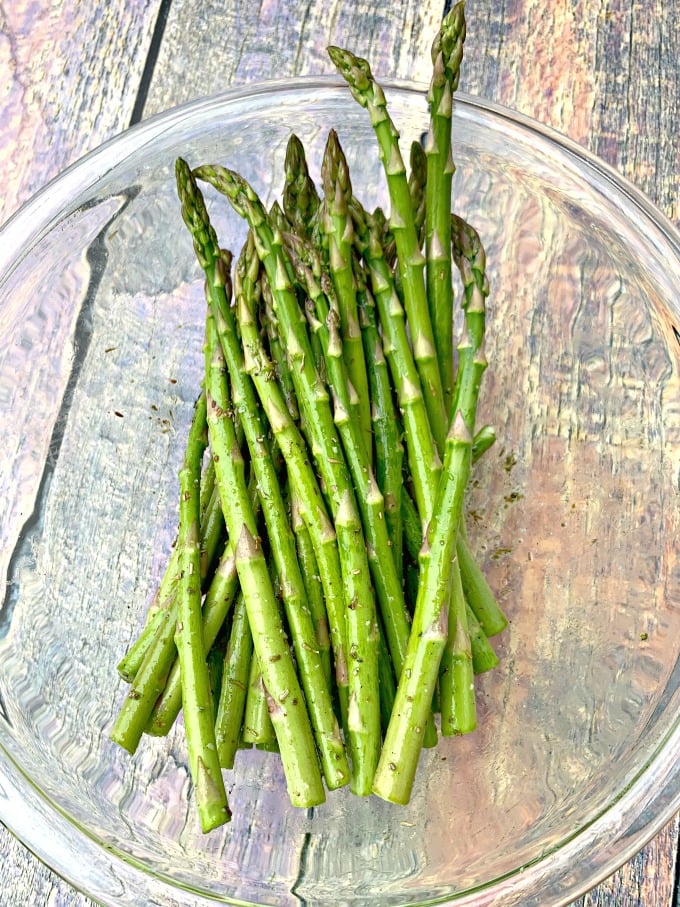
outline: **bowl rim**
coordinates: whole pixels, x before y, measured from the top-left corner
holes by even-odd
[[[346,92],[346,83],[338,75],[328,74],[260,81],[191,100],[157,113],[117,133],[80,157],[49,180],[15,211],[0,227],[0,284],[10,272],[8,267],[15,259],[10,250],[31,240],[35,241],[56,214],[64,210],[77,191],[94,184],[130,153],[139,149],[198,112],[235,103],[250,98],[302,90],[333,89]],[[655,224],[667,241],[680,251],[680,228],[644,193],[611,165],[582,145],[551,127],[527,115],[496,102],[463,92],[457,92],[453,103],[505,119],[559,147],[571,157],[583,162],[621,192]],[[426,84],[412,80],[386,79],[380,82],[387,92],[394,91],[424,96],[428,90]],[[93,168],[93,174],[86,185],[79,181],[79,175],[89,167]],[[6,242],[11,234],[13,242]]]
[[[656,749],[616,798],[587,824],[526,865],[461,896],[425,902],[429,904],[454,904],[460,907],[491,907],[499,904],[494,888],[503,883],[502,898],[536,894],[542,881],[561,873],[566,882],[554,907],[565,906],[610,875],[649,842],[680,808],[680,763],[672,755],[680,752],[680,719],[678,715]],[[335,74],[265,81],[234,88],[169,108],[115,135],[65,168],[30,198],[0,228],[0,288],[33,245],[49,231],[56,218],[61,218],[77,195],[95,186],[110,170],[192,117],[222,110],[227,115],[229,106],[256,97],[316,90],[346,92],[346,83]],[[3,721],[0,709],[0,820],[33,854],[76,889],[105,904],[119,903],[113,890],[124,876],[128,883],[152,882],[167,896],[186,890],[165,877],[151,873],[137,861],[113,849],[66,814],[35,786],[3,744]],[[456,94],[455,104],[495,121],[505,121],[545,142],[610,185],[621,202],[632,207],[680,259],[680,230],[644,193],[601,158],[568,137],[530,117],[495,102],[461,92]],[[85,838],[83,854],[101,863],[87,871],[87,880],[77,877],[62,848],[53,848],[39,823],[53,820],[52,833],[57,828]],[[395,79],[380,81],[386,91],[423,96],[428,86],[416,82]],[[606,839],[608,858],[601,856],[586,880],[573,870],[581,857],[592,854]],[[222,900],[201,892],[196,903],[246,903],[236,899]],[[25,815],[17,816],[15,808],[30,801]],[[619,846],[611,853],[611,829]],[[649,771],[654,771],[655,782],[650,793]]]

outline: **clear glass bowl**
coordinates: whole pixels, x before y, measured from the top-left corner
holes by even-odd
[[[0,576],[8,581],[0,613],[0,817],[38,856],[83,892],[108,905],[390,905],[438,903],[540,907],[567,903],[626,861],[680,806],[680,611],[678,545],[680,242],[672,226],[633,188],[580,148],[516,114],[468,97],[458,99],[455,112],[456,208],[476,225],[487,247],[492,292],[483,418],[497,427],[499,442],[478,466],[468,502],[471,540],[512,622],[498,643],[501,666],[478,679],[480,727],[470,738],[445,741],[424,755],[411,805],[404,808],[335,792],[321,808],[299,812],[289,806],[276,756],[244,752],[227,778],[234,818],[230,826],[204,837],[197,828],[181,725],[165,740],[147,739],[133,759],[109,742],[108,732],[124,692],[114,667],[138,629],[175,531],[178,468],[201,367],[203,285],[175,198],[173,163],[179,153],[193,164],[214,161],[238,168],[270,201],[282,187],[283,151],[292,127],[307,145],[315,174],[329,126],[337,127],[350,160],[355,188],[368,204],[385,203],[385,188],[367,115],[333,79],[266,85],[191,104],[142,124],[85,158],[40,193],[3,229],[0,244],[0,412],[4,442],[0,470]],[[426,106],[421,89],[401,84],[387,92],[406,149],[426,128]],[[225,205],[212,204],[223,244],[238,248],[244,227]]]

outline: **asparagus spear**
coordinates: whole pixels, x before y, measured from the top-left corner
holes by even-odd
[[[252,744],[271,744],[276,738],[274,728],[269,713],[268,697],[259,663],[256,656],[251,656],[250,669],[241,737],[241,742]]]
[[[314,329],[320,337],[331,385],[336,401],[336,420],[354,484],[359,490],[358,497],[364,529],[369,550],[369,560],[388,646],[396,677],[400,676],[404,662],[410,632],[409,619],[403,592],[403,586],[390,553],[384,509],[384,501],[367,459],[360,430],[348,415],[350,407],[350,385],[345,371],[338,326],[339,318],[327,280],[325,289],[318,285],[310,268],[292,251],[291,258],[305,290],[313,301],[318,318],[314,319]],[[428,721],[426,729],[428,746],[436,742],[436,729],[433,721]],[[295,244],[299,249],[305,244],[298,240]],[[360,623],[356,632],[363,632]]]
[[[291,516],[291,525],[295,536],[300,567],[307,596],[308,605],[316,633],[316,644],[322,664],[328,688],[332,690],[332,670],[331,647],[326,606],[324,600],[322,582],[309,530],[302,516],[303,506],[295,488],[291,486],[289,493]]]
[[[455,558],[455,544],[469,471],[472,436],[459,411],[447,437],[445,457],[441,482],[421,553],[422,570],[409,646],[374,782],[374,793],[392,802],[405,803],[409,800],[423,738],[423,733],[429,715],[441,660],[448,636],[449,579]]]
[[[391,206],[390,225],[396,244],[399,272],[414,355],[424,392],[424,396],[432,431],[439,447],[443,448],[448,422],[443,396],[442,387],[426,293],[424,275],[425,260],[419,247],[404,162],[399,148],[398,133],[388,113],[384,92],[373,77],[368,62],[346,50],[334,46],[327,48],[331,59],[348,84],[353,97],[368,110],[377,138],[388,187]]]
[[[196,168],[195,177],[209,182],[227,197],[237,213],[246,218],[255,235],[257,251],[266,271],[272,291],[276,313],[291,360],[297,399],[312,439],[312,448],[326,488],[331,495],[345,589],[354,623],[363,618],[364,625],[375,625],[375,608],[360,520],[350,478],[336,430],[327,394],[316,371],[305,323],[288,272],[289,265],[283,252],[280,237],[275,235],[263,205],[252,188],[240,176],[218,165],[208,165]],[[377,682],[367,682],[377,673],[372,666],[376,658],[373,645],[363,648],[359,639],[350,642],[348,635],[348,652],[350,659],[348,724],[352,757],[352,789],[359,794],[369,794],[379,746],[380,722]]]
[[[118,664],[118,672],[127,682],[132,682],[157,631],[164,618],[164,612],[173,607],[179,574],[179,551],[176,545],[172,552],[160,583],[147,612],[147,620],[142,631]],[[202,584],[207,580],[217,547],[223,535],[224,525],[219,499],[214,493],[214,473],[209,466],[201,482],[201,494],[203,501],[201,508],[201,576]]]
[[[453,311],[451,255],[451,198],[454,167],[451,146],[453,95],[458,86],[466,28],[463,2],[458,2],[445,17],[432,48],[433,73],[428,94],[430,125],[425,150],[427,160],[426,217],[427,297],[443,387],[446,412],[450,412],[452,402],[454,378],[453,347]]]
[[[474,673],[479,674],[490,670],[497,666],[499,661],[472,608],[468,604],[467,609],[467,620],[471,646]]]
[[[206,507],[203,519],[200,525],[200,571],[202,580],[207,579],[212,573],[216,557],[224,542],[224,520],[218,491],[214,487]]]
[[[236,332],[235,320],[225,292],[226,277],[215,237],[201,195],[187,165],[178,161],[178,174],[184,219],[189,226],[200,261],[207,277],[206,292],[232,384],[232,398],[247,440],[274,563],[281,585],[283,600],[301,681],[327,785],[332,789],[349,781],[349,769],[333,709],[331,695],[325,680],[322,661],[316,646],[316,634],[306,602],[306,593],[298,562],[295,541],[288,519],[280,483],[266,438],[267,430],[261,415],[253,382],[243,367],[243,351]],[[258,661],[266,683],[265,669],[258,654]],[[216,465],[218,486],[220,470]]]
[[[222,680],[215,724],[215,733],[220,764],[225,769],[233,768],[235,755],[240,739],[253,647],[252,638],[243,596],[239,595],[235,605],[229,640],[224,658]]]
[[[275,567],[280,578],[283,600],[293,642],[298,669],[319,751],[325,779],[330,790],[349,782],[349,768],[340,736],[339,726],[334,714],[330,690],[326,682],[323,664],[317,645],[316,632],[307,603],[306,592],[298,561],[294,536],[289,523],[278,477],[274,468],[266,440],[266,428],[261,418],[255,391],[250,377],[243,369],[243,359],[231,311],[214,288],[212,299],[220,339],[225,352],[232,381],[234,403],[241,414],[241,420],[247,437]]]
[[[169,673],[177,655],[174,637],[179,605],[175,599],[171,608],[164,610],[153,640],[149,646],[115,720],[110,736],[113,741],[130,753],[134,754],[152,713],[155,703],[164,691]]]
[[[296,398],[294,385],[287,356],[282,344],[279,330],[276,321],[270,287],[264,275],[260,278],[256,272],[248,276],[253,294],[253,310],[257,309],[261,300],[263,304],[263,312],[261,320],[263,322],[269,346],[270,353],[276,376],[285,396],[286,404],[291,417],[296,422],[299,418],[299,411]],[[260,269],[260,264],[256,254],[252,234],[250,234],[246,250],[245,260],[251,263],[257,273]]]
[[[358,293],[361,331],[368,371],[376,478],[384,499],[385,522],[397,575],[401,579],[403,575],[403,531],[401,515],[401,505],[404,451],[401,436],[401,425],[393,403],[392,388],[377,321],[374,299],[363,283]]]
[[[496,433],[492,426],[485,425],[476,433],[473,444],[472,454],[473,464],[487,451],[492,447],[496,440]]]
[[[340,704],[343,727],[347,728],[348,696],[348,676],[344,611],[344,590],[335,530],[328,516],[316,477],[310,465],[306,443],[292,419],[281,388],[273,378],[274,368],[267,358],[255,321],[255,298],[248,249],[244,249],[237,266],[236,281],[237,314],[244,350],[244,368],[252,378],[266,416],[286,463],[289,482],[301,516],[309,531],[323,586],[335,664],[335,678]]]
[[[353,270],[353,227],[347,204],[352,196],[352,187],[347,162],[335,130],[331,130],[328,136],[321,167],[324,202],[321,212],[321,225],[326,237],[330,273],[334,286],[340,320],[343,353],[349,379],[354,389],[359,422],[365,434],[365,445],[370,464],[372,452],[371,417],[367,374],[359,325],[356,288]]]
[[[486,636],[490,637],[501,633],[508,625],[507,618],[501,609],[483,573],[469,548],[464,527],[462,527],[461,535],[458,542],[457,550],[460,567],[464,593],[481,625]]]
[[[454,569],[451,573],[451,593],[449,603],[449,616],[448,639],[441,661],[439,675],[439,695],[441,719],[441,731],[443,736],[450,736],[468,733],[474,730],[477,726],[473,659],[467,614],[467,608],[460,571]]]
[[[310,176],[303,145],[296,135],[292,134],[288,142],[285,158],[285,185],[283,193],[283,210],[294,229],[300,236],[310,236],[312,225],[320,206],[320,199],[313,181]]]
[[[199,490],[202,457],[207,443],[206,423],[207,407],[205,394],[201,394],[196,407],[187,445],[184,463],[179,473],[180,489],[179,537],[178,546],[180,551],[179,610],[175,633],[175,642],[179,656],[182,686],[182,697],[185,704],[185,726],[191,774],[195,786],[199,816],[203,832],[207,832],[229,821],[231,817],[217,752],[214,727],[213,699],[203,641],[203,630],[201,610],[199,520],[200,508]]]
[[[378,622],[378,655],[379,689],[381,720],[381,727],[385,734],[393,710],[396,691],[396,683],[391,658],[386,644],[384,631]]]
[[[419,246],[422,247],[425,232],[426,212],[427,158],[421,143],[415,140],[411,145],[410,156],[410,169],[408,181],[409,193],[414,219],[414,225]]]
[[[203,611],[204,650],[210,651],[232,605],[238,589],[238,579],[234,559],[234,553],[232,541],[227,539],[206,593]],[[146,726],[146,732],[154,736],[162,736],[168,733],[182,706],[179,664],[176,658],[162,692],[154,706]],[[215,475],[214,464],[211,458],[205,470],[209,482],[202,482],[202,496],[208,497],[208,489],[211,485],[209,501],[205,505],[204,521],[211,508],[217,508],[220,514],[219,521],[215,520],[215,525],[220,527],[220,533],[225,529],[218,490],[215,486]],[[260,510],[254,479],[251,475],[248,488],[253,511]],[[221,249],[219,253],[226,268],[231,264],[231,253]],[[202,556],[201,563],[202,577],[208,565]]]
[[[270,712],[279,745],[291,803],[301,806],[314,806],[324,801],[325,795],[317,761],[313,735],[302,693],[291,656],[245,482],[242,456],[238,447],[230,415],[231,403],[226,376],[226,367],[214,320],[209,316],[206,349],[206,387],[208,398],[208,423],[218,485],[230,536],[235,540],[235,562],[251,628],[255,649],[269,697]]]
[[[302,240],[288,236],[287,248],[298,280],[304,292],[308,294],[315,308],[314,330],[320,338],[329,376],[329,382],[335,398],[335,420],[342,442],[354,486],[359,491],[357,496],[365,535],[368,546],[369,563],[389,647],[397,676],[401,671],[410,630],[401,581],[392,558],[385,516],[384,500],[374,476],[360,428],[350,415],[352,387],[346,371],[339,328],[340,320],[336,300],[329,282],[312,247]],[[302,259],[303,254],[311,262],[316,272]]]
[[[447,438],[442,475],[420,555],[421,577],[406,662],[398,685],[393,716],[389,725],[374,783],[374,791],[386,799],[402,803],[409,799],[418,759],[422,732],[430,707],[442,656],[447,642],[449,612],[448,601],[451,570],[456,568],[456,543],[470,467],[477,403],[482,376],[487,364],[483,349],[485,321],[485,296],[488,292],[484,266],[483,250],[477,234],[460,218],[451,223],[455,233],[454,257],[461,270],[465,287],[464,307],[466,332],[459,345],[459,368],[454,396],[455,416]],[[458,608],[455,615],[460,616],[462,609]]]
[[[379,228],[373,217],[355,200],[352,207],[359,245],[368,269],[384,335],[384,347],[402,414],[408,458],[418,510],[422,524],[427,525],[433,507],[441,466],[424,405],[423,394],[409,344],[401,305],[387,264],[383,256]],[[474,608],[488,615],[487,626],[492,633],[499,632],[508,624],[470,551],[463,530],[457,540],[458,568],[462,570],[465,590]],[[455,255],[467,282],[479,280],[485,266],[479,236],[474,242],[463,222],[457,219]],[[474,438],[480,454],[494,438],[492,430],[485,426]],[[474,259],[475,267],[463,265],[465,255]],[[471,284],[465,293],[472,298]]]
[[[206,651],[210,651],[231,607],[238,590],[238,579],[234,560],[233,545],[228,540],[205,597],[203,609],[203,643]],[[145,729],[147,733],[153,736],[163,736],[169,732],[182,707],[182,695],[179,663],[176,659],[169,673],[163,690],[156,702],[150,715]],[[253,496],[251,488],[251,501]]]
[[[391,271],[383,255],[380,229],[374,218],[354,199],[352,210],[359,246],[368,270],[383,333],[383,347],[388,363],[402,416],[409,469],[412,477],[415,497],[422,524],[426,524],[431,513],[441,470],[441,463],[431,428],[425,398],[413,353],[409,341],[403,308],[396,290]]]
[[[149,606],[143,628],[117,665],[117,670],[122,679],[129,683],[133,682],[140,668],[148,649],[165,617],[165,613],[175,596],[176,577],[173,581],[171,599],[166,598],[164,605],[161,605],[161,587],[156,590]],[[177,567],[177,558],[173,558],[173,565]]]

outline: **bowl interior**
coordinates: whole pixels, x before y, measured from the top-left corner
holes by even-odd
[[[468,99],[458,102],[455,120],[455,206],[479,231],[486,246],[491,292],[482,421],[496,426],[498,442],[477,466],[467,503],[469,538],[512,623],[496,643],[501,666],[478,679],[479,730],[424,754],[412,802],[405,808],[335,792],[314,811],[289,807],[276,756],[242,752],[228,781],[234,819],[227,828],[202,837],[196,822],[181,723],[166,740],[146,739],[133,759],[107,740],[124,689],[114,667],[138,629],[173,538],[177,511],[177,474],[202,364],[203,284],[175,198],[173,164],[179,153],[193,164],[219,162],[241,171],[270,202],[281,193],[284,149],[292,126],[306,146],[316,175],[328,128],[336,126],[350,162],[355,191],[368,206],[387,201],[368,116],[336,84],[322,83],[203,102],[123,139],[79,165],[32,210],[34,233],[15,254],[0,283],[0,401],[6,446],[0,466],[0,573],[7,583],[0,618],[0,771],[0,816],[60,872],[106,903],[358,904],[396,905],[437,900],[508,904],[555,903],[596,881],[586,855],[569,885],[549,873],[535,890],[519,880],[599,822],[612,860],[625,859],[616,804],[643,773],[668,751],[677,713],[680,630],[677,451],[680,434],[677,291],[680,269],[677,242],[607,173],[542,131]],[[395,88],[389,96],[405,154],[427,125],[426,103],[418,92]],[[238,251],[245,231],[238,217],[212,195],[210,204],[222,244]]]

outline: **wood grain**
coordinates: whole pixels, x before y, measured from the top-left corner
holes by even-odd
[[[78,0],[14,1],[0,3],[0,67],[2,94],[0,105],[0,164],[4,175],[2,196],[0,200],[0,223],[4,222],[22,202],[70,163],[128,126],[161,0],[112,0],[106,3],[82,3]]]
[[[174,0],[169,14],[164,40],[151,84],[144,112],[147,116],[178,103],[222,91],[229,87],[265,80],[332,72],[333,67],[325,51],[328,44],[340,43],[369,58],[376,74],[425,81],[429,79],[430,44],[442,15],[443,3],[439,0],[406,0],[378,5],[361,0],[353,3],[304,0],[260,0],[256,3],[241,0],[228,4],[213,0],[202,2],[200,16],[196,16],[196,3],[189,0]],[[217,35],[228,36],[216,52]]]
[[[680,69],[677,64],[680,42],[677,18],[680,7],[678,0],[601,0],[556,0],[548,5],[528,0],[506,0],[500,4],[487,0],[469,5],[465,66],[460,88],[510,106],[564,133],[598,155],[644,191],[671,220],[680,221],[680,144],[677,139],[680,122]]]

